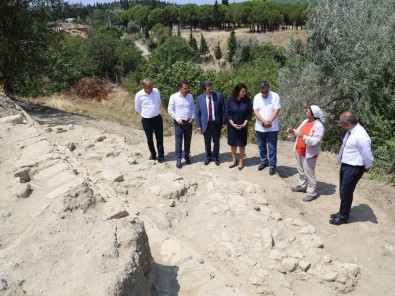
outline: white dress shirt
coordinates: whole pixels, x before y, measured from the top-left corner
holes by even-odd
[[[269,120],[271,116],[274,111],[281,108],[279,95],[275,92],[269,91],[269,94],[267,98],[264,98],[262,94],[258,93],[254,98],[253,103],[253,109],[258,111],[261,116],[266,120]],[[272,121],[272,126],[267,128],[263,124],[260,120],[256,120],[255,126],[255,130],[261,132],[279,131],[279,124],[277,116],[273,122]]]
[[[135,98],[135,110],[138,114],[139,112],[143,118],[151,118],[159,115],[160,113],[160,109],[161,99],[159,90],[155,88],[153,88],[152,92],[149,94],[146,93],[144,89],[143,89],[136,93]]]
[[[341,160],[342,163],[351,165],[356,166],[363,166],[367,169],[371,167],[374,159],[371,149],[371,139],[364,128],[358,123],[354,128],[350,129],[350,134],[345,144]]]
[[[185,97],[179,92],[176,93],[170,96],[168,107],[168,111],[170,115],[175,121],[184,120],[186,121],[190,119],[194,119],[194,103],[192,95],[189,92]]]

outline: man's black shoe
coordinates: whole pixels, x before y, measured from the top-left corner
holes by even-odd
[[[218,166],[220,165],[220,160],[219,159],[215,159],[215,165]]]
[[[339,213],[332,213],[334,214],[330,214],[330,218],[333,219],[338,217]]]
[[[176,165],[177,168],[179,169],[183,168],[182,167],[181,161],[177,160]]]
[[[342,219],[338,217],[334,218],[330,220],[329,221],[330,224],[335,225],[339,225],[346,224],[348,223],[348,219]]]
[[[212,159],[208,158],[204,161],[204,165],[208,165],[211,161],[211,160]]]
[[[158,161],[159,163],[163,163],[165,161],[164,158],[165,157],[158,157]]]
[[[149,159],[150,160],[156,160],[157,159],[156,156],[152,156],[152,154]]]
[[[187,163],[188,165],[191,164],[191,160],[189,156],[185,156],[186,165]]]
[[[270,168],[269,175],[274,175],[276,173],[276,169],[274,168]]]
[[[258,167],[258,171],[261,171],[269,165],[265,164],[260,164]]]

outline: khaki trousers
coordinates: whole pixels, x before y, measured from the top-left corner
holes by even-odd
[[[307,195],[310,196],[316,197],[317,194],[316,189],[315,166],[316,166],[317,158],[306,158],[300,155],[296,152],[295,151],[296,159],[296,164],[299,175],[299,182],[298,184],[301,188],[306,189]]]

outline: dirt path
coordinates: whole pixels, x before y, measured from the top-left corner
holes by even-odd
[[[123,181],[110,183],[114,190],[136,209],[135,215],[144,221],[157,267],[158,276],[152,295],[333,295],[344,292],[354,295],[395,295],[395,270],[394,263],[395,247],[394,188],[363,178],[357,188],[349,224],[336,227],[328,223],[329,214],[337,211],[339,203],[337,188],[338,178],[338,168],[335,155],[326,153],[320,155],[317,165],[318,190],[320,197],[309,204],[302,201],[304,195],[292,193],[289,189],[298,182],[291,142],[279,142],[278,153],[278,174],[269,177],[268,170],[258,171],[258,151],[256,145],[248,145],[246,149],[246,166],[242,171],[228,168],[232,156],[224,138],[221,142],[221,166],[203,165],[204,153],[203,136],[193,135],[192,144],[192,164],[176,169],[174,157],[174,137],[165,137],[165,157],[167,161],[163,164],[148,160],[148,153],[143,133],[112,123],[45,108],[39,108],[23,105],[27,112],[45,128],[50,126],[54,132],[48,132],[61,146],[66,141],[73,141],[77,147],[74,153],[93,177],[98,178],[107,170],[116,170],[124,176]],[[88,139],[101,134],[106,135],[107,140],[95,147],[88,146]],[[67,132],[55,133],[56,127],[63,127]],[[73,129],[66,128],[72,123]]]

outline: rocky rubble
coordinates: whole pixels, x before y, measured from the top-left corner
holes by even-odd
[[[368,223],[354,223],[340,230],[319,223],[321,216],[308,220],[307,214],[314,209],[322,213],[320,206],[329,202],[327,196],[302,210],[294,200],[300,196],[292,195],[287,175],[269,177],[266,171],[260,172],[248,166],[254,156],[247,146],[248,159],[246,168],[241,172],[228,169],[226,162],[218,166],[203,166],[204,155],[195,152],[204,147],[197,137],[193,139],[192,164],[176,170],[171,151],[174,139],[165,139],[167,154],[165,163],[148,160],[144,135],[141,131],[128,130],[128,139],[110,131],[106,122],[101,130],[87,125],[66,123],[61,125],[59,120],[43,122],[41,126],[29,122],[23,125],[0,123],[0,134],[11,141],[1,143],[1,149],[7,149],[6,153],[0,154],[0,176],[4,181],[0,188],[8,197],[0,202],[0,217],[5,223],[0,224],[0,289],[8,295],[19,293],[24,289],[32,294],[56,294],[55,289],[67,290],[69,295],[96,295],[121,294],[136,289],[141,295],[334,295],[352,292],[356,296],[362,278],[377,278],[361,262],[361,258],[350,256],[350,260],[341,260],[332,245],[340,243],[338,233],[350,237],[359,230],[364,237],[380,233]],[[343,243],[354,252],[361,241]],[[386,253],[390,257],[391,235],[386,235]],[[43,276],[38,275],[33,266],[45,271]],[[17,158],[11,160],[4,156],[10,154]],[[370,261],[380,260],[366,255]],[[157,276],[153,283],[153,268]],[[220,161],[227,161],[225,154]],[[326,190],[333,188],[329,183]]]
[[[23,110],[19,110],[3,94],[0,99],[2,120],[19,113],[27,124],[16,124],[12,121],[4,120],[0,121],[0,150],[2,151],[0,161],[0,284],[0,295],[148,295],[155,278],[154,264],[143,223],[138,218],[129,215],[127,207],[116,195],[111,196],[106,193],[106,188],[97,188],[84,171],[79,169],[79,163],[60,146],[50,140],[38,125]]]
[[[330,295],[352,291],[359,280],[359,265],[329,260],[330,256],[326,253],[324,243],[313,226],[301,220],[286,217],[274,206],[269,204],[263,187],[252,181],[229,179],[209,168],[205,167],[193,172],[189,179],[173,171],[173,163],[167,162],[160,164],[154,161],[143,161],[141,148],[137,145],[128,145],[122,137],[108,133],[102,133],[78,139],[70,134],[74,131],[67,131],[77,149],[72,152],[91,175],[93,182],[110,187],[128,203],[137,208],[141,219],[146,222],[151,246],[156,252],[155,259],[169,266],[175,265],[179,267],[177,281],[182,289],[181,295],[193,295],[202,293],[223,295],[257,295],[261,294],[294,295],[293,286],[301,282],[306,290],[317,285],[323,285]],[[207,290],[207,285],[218,277],[225,287],[215,290]],[[157,295],[172,294],[178,291],[157,284]],[[205,268],[208,272],[208,279],[201,280],[201,272],[191,271],[191,265],[195,268]],[[163,242],[157,239],[158,229],[166,238]],[[163,248],[170,248],[170,256],[163,254]],[[67,135],[63,133],[58,139],[61,143]],[[156,235],[151,235],[152,228],[156,229]],[[67,129],[64,125],[57,128]]]

